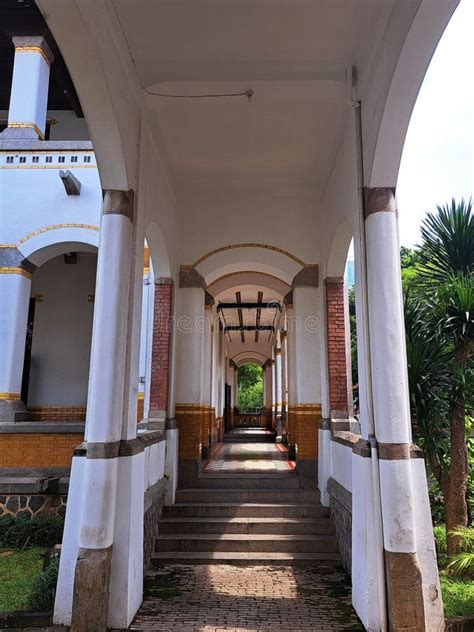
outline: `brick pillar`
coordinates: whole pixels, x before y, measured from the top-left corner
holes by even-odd
[[[348,340],[346,334],[346,322],[344,288],[344,281],[342,277],[330,277],[325,279],[326,293],[327,325],[328,365],[329,391],[330,410],[332,415],[337,411],[337,416],[347,416],[349,412],[349,403],[352,397],[348,389],[350,372],[350,352],[348,348]]]
[[[166,416],[168,407],[169,375],[170,349],[170,325],[172,310],[172,298],[173,282],[171,278],[165,277],[157,277],[155,283],[153,329],[150,395],[150,403],[149,418],[155,418],[159,416]]]

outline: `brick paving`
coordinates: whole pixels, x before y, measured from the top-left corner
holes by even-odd
[[[260,472],[286,472],[294,470],[294,463],[288,460],[288,450],[280,444],[270,443],[250,443],[233,443],[222,444],[219,449],[215,450],[204,466],[203,471],[208,472],[235,472],[239,473]]]
[[[145,599],[129,630],[137,631],[180,631],[219,632],[224,630],[241,631],[289,631],[294,632],[313,631],[326,632],[363,630],[350,604],[350,584],[347,577],[342,571],[329,566],[307,567],[273,566],[260,566],[242,567],[227,565],[194,566],[186,565],[167,565],[149,574],[145,581]]]

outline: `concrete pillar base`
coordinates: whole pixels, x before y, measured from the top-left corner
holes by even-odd
[[[299,478],[300,486],[306,488],[316,488],[318,483],[318,459],[297,459],[296,466],[296,472]]]
[[[410,630],[422,632],[426,630],[424,611],[424,601],[422,585],[422,576],[416,553],[410,553],[392,552],[384,550],[385,561],[390,629],[394,631],[405,630]]]
[[[74,593],[71,624],[70,628],[71,632],[104,632],[107,628],[107,623],[112,552],[112,546],[104,549],[80,549],[75,572]]]
[[[24,403],[20,400],[9,400],[5,399],[0,401],[0,423],[10,423],[28,421],[29,419],[29,414]]]

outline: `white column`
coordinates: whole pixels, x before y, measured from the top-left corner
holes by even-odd
[[[3,139],[44,139],[46,120],[50,67],[54,57],[44,38],[40,36],[20,36],[12,38],[15,48],[14,65],[8,119],[8,127],[2,134]]]
[[[275,347],[275,379],[276,415],[276,428],[277,434],[276,441],[281,443],[282,437],[282,367],[281,347]]]
[[[317,479],[318,437],[318,428],[321,417],[320,336],[319,328],[321,323],[318,307],[318,266],[307,266],[300,271],[293,281],[293,304],[295,328],[294,340],[295,356],[295,368],[296,400],[295,409],[297,470],[302,477],[313,480]]]
[[[287,373],[288,397],[287,414],[288,420],[287,424],[289,437],[288,444],[288,456],[291,460],[295,460],[295,449],[296,445],[295,436],[295,413],[294,409],[296,402],[296,372],[295,349],[295,331],[296,325],[294,317],[293,300],[292,292],[285,298],[287,318],[287,335],[286,339],[287,359]]]
[[[0,364],[0,422],[8,422],[23,421],[27,419],[27,412],[21,398],[21,391],[27,324],[32,274],[34,266],[24,259],[16,247],[0,249],[0,339],[2,343],[2,360]]]
[[[142,568],[142,550],[135,551],[131,564],[132,574],[121,582],[119,591],[116,585],[117,572],[111,568],[117,565],[129,567],[131,559],[129,547],[120,539],[131,525],[117,524],[116,517],[124,514],[120,506],[126,501],[128,517],[138,509],[132,532],[141,543],[143,537],[140,519],[143,514],[143,497],[139,496],[137,506],[131,508],[130,497],[138,497],[132,478],[141,477],[140,491],[143,492],[143,463],[142,454],[137,455],[138,468],[131,464],[132,458],[119,459],[122,433],[128,431],[124,422],[125,380],[126,368],[129,364],[127,351],[130,341],[128,326],[130,303],[130,285],[132,270],[133,210],[133,192],[105,191],[104,196],[98,261],[85,437],[87,450],[83,468],[73,470],[72,477],[81,476],[82,506],[78,513],[76,507],[68,505],[68,512],[75,512],[80,523],[77,545],[78,557],[76,562],[66,555],[61,557],[61,566],[70,571],[59,572],[63,583],[59,588],[63,594],[73,595],[67,584],[74,579],[74,595],[72,604],[55,611],[55,622],[71,625],[71,631],[84,630],[86,624],[95,629],[105,629],[108,623],[128,625],[141,600],[141,586],[133,579]],[[69,542],[68,552],[74,551],[70,532],[65,532],[64,539]],[[72,489],[77,489],[77,480],[71,480]],[[134,486],[128,495],[125,488],[130,485]],[[120,494],[116,493],[120,477]],[[110,617],[109,598],[113,611]]]
[[[212,380],[212,308],[215,301],[210,294],[206,293],[205,304],[205,312],[202,331],[203,343],[203,357],[202,361],[203,365],[202,371],[201,390],[201,403],[203,408],[202,433],[202,459],[207,458],[211,444],[210,428],[211,418]]]
[[[276,370],[276,364],[274,354],[274,349],[272,352],[272,357],[271,372],[272,378],[271,382],[272,386],[272,428],[276,428],[277,405]]]
[[[408,383],[399,252],[398,223],[394,188],[376,188],[365,190],[365,218],[371,374],[375,433],[378,449],[384,550],[390,625],[392,629],[410,628],[419,630],[438,629],[442,622],[442,598],[433,595],[433,585],[439,590],[434,542],[431,523],[416,510],[413,468],[418,460],[412,449]],[[430,549],[431,555],[420,557],[418,550]],[[404,569],[403,576],[399,572],[400,567]]]

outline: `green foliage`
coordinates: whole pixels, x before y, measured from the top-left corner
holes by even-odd
[[[18,548],[39,546],[48,547],[53,546],[61,542],[64,525],[64,519],[57,516],[52,516],[46,514],[42,514],[32,517],[23,514],[17,517],[8,515],[0,516],[0,548]]]
[[[350,327],[351,349],[351,370],[352,378],[353,400],[354,410],[358,412],[359,406],[359,391],[358,368],[357,339],[356,318],[355,295],[355,287],[351,287],[348,292],[349,322]]]
[[[444,609],[446,618],[451,618],[461,616],[474,616],[474,582],[472,581],[441,574],[440,578]]]
[[[474,527],[461,527],[452,531],[450,534],[461,539],[460,547],[460,551],[453,556],[450,561],[447,568],[452,574],[461,576],[466,575],[474,575]]]
[[[28,608],[33,611],[50,611],[54,606],[54,602],[58,577],[59,567],[59,556],[52,557],[48,565],[34,580],[31,587],[31,591],[28,600]]]
[[[238,368],[238,381],[237,404],[238,409],[242,413],[248,412],[256,408],[261,408],[263,405],[263,371],[260,366],[253,364],[247,364]]]
[[[0,552],[0,612],[7,612],[21,610],[25,610],[28,606],[28,600],[32,583],[41,572],[43,567],[43,562],[44,550],[36,547],[21,551],[15,552],[11,554],[7,552]]]

